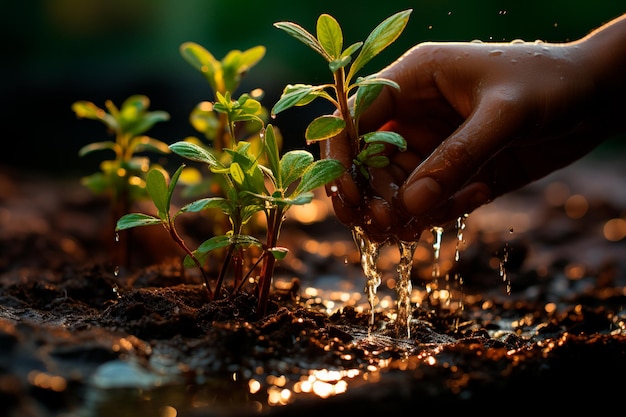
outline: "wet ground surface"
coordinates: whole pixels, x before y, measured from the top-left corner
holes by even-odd
[[[456,229],[445,230],[437,277],[433,277],[432,236],[425,232],[414,255],[411,329],[396,328],[394,301],[398,254],[394,247],[384,247],[379,263],[383,274],[372,325],[357,251],[348,230],[334,219],[326,203],[319,204],[312,224],[296,224],[297,211],[281,235],[282,244],[292,249],[289,257],[279,264],[268,316],[255,320],[253,296],[242,293],[211,304],[193,272],[183,274],[163,231],[156,229],[136,238],[134,268],[117,271],[106,254],[114,240],[109,228],[105,230],[106,206],[71,180],[53,180],[4,169],[0,178],[0,403],[6,416],[161,416],[300,415],[378,413],[423,410],[430,404],[444,404],[448,411],[465,400],[481,400],[486,410],[505,400],[509,411],[521,404],[536,411],[538,401],[567,408],[590,403],[598,411],[623,395],[626,366],[626,170],[623,163],[594,159],[579,163],[474,212],[467,218],[461,241]]]

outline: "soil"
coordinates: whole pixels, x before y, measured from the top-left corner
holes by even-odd
[[[8,167],[0,171],[0,402],[3,416],[206,416],[366,414],[427,410],[439,404],[447,411],[467,409],[468,401],[479,400],[484,413],[504,405],[500,411],[566,409],[588,404],[599,412],[608,403],[620,403],[626,370],[626,243],[625,234],[626,192],[624,163],[590,158],[473,212],[466,220],[461,241],[453,228],[445,232],[438,277],[433,278],[432,238],[425,232],[416,252],[412,274],[414,308],[409,329],[396,327],[394,316],[394,269],[398,259],[393,247],[385,247],[379,261],[384,272],[372,325],[358,255],[348,229],[336,221],[322,195],[326,213],[307,225],[288,220],[280,239],[292,252],[279,264],[266,317],[256,317],[254,295],[247,292],[225,293],[221,300],[209,303],[198,276],[181,268],[179,254],[168,242],[164,230],[147,228],[131,241],[133,267],[119,269],[111,263],[110,252],[115,240],[107,221],[107,202],[83,189],[75,180],[25,173]],[[191,221],[182,224],[192,239],[198,228]],[[617,239],[604,237],[611,224]],[[460,260],[453,259],[460,245]]]

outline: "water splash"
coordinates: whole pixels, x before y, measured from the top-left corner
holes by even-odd
[[[509,254],[509,247],[507,242],[504,248],[503,255],[499,262],[499,275],[502,279],[502,280],[506,285],[506,293],[510,295],[511,291],[511,284],[508,278],[506,270],[506,263],[508,262]]]
[[[352,230],[352,236],[359,250],[362,270],[367,280],[365,289],[370,307],[371,313],[370,323],[373,327],[375,321],[374,317],[375,307],[377,303],[377,298],[376,296],[377,290],[381,283],[381,274],[377,267],[377,263],[380,253],[380,249],[382,243],[372,241],[361,227],[355,226]]]
[[[443,227],[436,226],[431,229],[434,239],[432,246],[433,250],[433,257],[432,278],[439,278],[441,273],[440,270],[440,255],[441,245],[443,233]]]
[[[460,259],[460,252],[461,246],[465,244],[464,235],[464,231],[466,227],[466,220],[469,214],[465,214],[462,216],[458,217],[456,222],[457,236],[455,251],[455,260],[457,263]]]
[[[412,286],[411,279],[411,273],[414,253],[418,242],[410,242],[398,240],[397,244],[400,254],[400,261],[397,267],[399,279],[396,287],[397,301],[397,316],[396,321],[398,332],[405,328],[405,337],[410,338],[410,319],[412,314],[411,299]],[[381,283],[381,274],[377,266],[378,259],[380,254],[380,249],[385,242],[376,242],[371,240],[364,230],[357,226],[352,229],[353,238],[359,250],[362,269],[367,280],[365,289],[370,307],[371,314],[370,321],[370,327],[373,327],[375,323],[375,307],[377,303],[377,290]]]
[[[400,261],[397,267],[398,277],[398,283],[396,287],[397,295],[397,318],[396,320],[398,332],[402,329],[406,329],[406,338],[410,338],[410,319],[412,315],[411,298],[412,287],[411,280],[411,273],[414,253],[417,246],[417,242],[398,241],[398,246],[400,253]]]

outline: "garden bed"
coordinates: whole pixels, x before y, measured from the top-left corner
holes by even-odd
[[[106,230],[107,202],[94,197],[74,180],[52,179],[5,168],[0,176],[0,399],[7,416],[83,416],[318,415],[322,413],[396,412],[444,401],[448,410],[459,400],[508,400],[511,407],[537,400],[557,400],[565,406],[616,401],[623,392],[626,348],[626,239],[621,235],[626,207],[623,163],[589,158],[470,214],[460,242],[453,228],[445,232],[440,264],[442,276],[432,279],[432,241],[425,232],[415,256],[410,336],[394,326],[394,268],[399,259],[393,247],[385,247],[379,264],[384,272],[372,329],[358,253],[348,230],[334,218],[327,200],[319,195],[318,216],[308,225],[289,220],[281,234],[282,245],[292,250],[278,265],[267,316],[256,319],[254,297],[243,292],[209,304],[200,278],[190,270],[181,274],[179,252],[168,244],[165,231],[147,228],[133,246],[133,268],[120,270],[110,263],[109,251],[115,240],[112,228]],[[190,234],[194,225],[182,225]],[[458,246],[461,259],[453,260]]]

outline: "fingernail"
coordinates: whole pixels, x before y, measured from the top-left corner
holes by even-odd
[[[402,200],[405,208],[410,214],[415,216],[423,214],[431,208],[437,203],[442,192],[442,189],[438,182],[429,177],[424,177],[406,186],[403,192]]]

